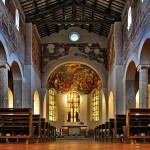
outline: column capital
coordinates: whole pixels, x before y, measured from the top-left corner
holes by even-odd
[[[141,71],[139,70],[144,69],[148,70],[150,67],[150,65],[149,64],[141,65],[141,64],[137,66],[137,71]]]
[[[10,68],[9,64],[2,62],[0,62],[0,68],[5,68],[9,70],[10,70]]]

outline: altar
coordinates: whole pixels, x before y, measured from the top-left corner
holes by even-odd
[[[61,135],[64,136],[86,136],[87,130],[87,126],[62,126],[61,129]]]

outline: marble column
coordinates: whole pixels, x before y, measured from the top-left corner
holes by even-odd
[[[142,68],[142,66],[139,70],[139,107],[142,108],[148,108],[148,68]]]
[[[9,66],[6,64],[1,64],[0,62],[0,108],[8,108],[8,72]]]
[[[22,80],[13,80],[13,84],[14,98],[13,107],[16,108],[21,108],[22,106]]]

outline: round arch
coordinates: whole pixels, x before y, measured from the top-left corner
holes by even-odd
[[[57,61],[53,63],[49,63],[44,69],[45,72],[42,78],[42,87],[45,87],[49,76],[53,70],[63,64],[71,62],[79,62],[86,65],[90,67],[96,72],[97,72],[100,77],[102,80],[102,82],[103,88],[107,88],[107,72],[103,65],[101,64],[100,64],[95,61],[90,60],[90,63],[89,60],[81,58],[71,57],[64,57],[66,58],[62,58],[62,59]]]
[[[21,64],[19,59],[18,58],[16,54],[12,53],[10,56],[8,63],[11,67],[13,63],[16,62],[18,64],[21,76],[21,79],[24,81],[25,80],[23,70],[23,68]]]
[[[140,64],[141,60],[141,54],[143,50],[143,47],[145,43],[149,38],[150,40],[150,31],[149,31],[145,33],[140,43],[138,53],[138,64]]]
[[[130,61],[130,64],[129,62],[128,67],[126,71],[125,78],[125,83],[124,81],[125,87],[125,104],[126,108],[135,108],[136,104],[136,89],[139,82],[138,79],[139,81],[138,73],[136,67],[136,65],[134,61]]]
[[[13,94],[10,88],[8,88],[8,108],[13,108]]]
[[[46,118],[46,110],[47,112],[46,105],[46,94],[45,94],[43,102],[43,117]]]
[[[139,89],[136,94],[136,108],[139,108]]]
[[[1,51],[2,53],[5,54],[3,55],[5,60],[4,61],[6,64],[8,62],[9,58],[9,51],[6,43],[3,35],[0,33],[0,53],[1,55]],[[3,62],[1,60],[4,60],[0,58],[0,61]],[[2,50],[4,51],[2,52],[1,50]]]
[[[18,108],[22,107],[22,78],[20,68],[17,62],[15,61],[13,61],[11,65],[10,70],[12,72],[13,82],[13,86],[12,84],[13,88],[14,100],[14,107],[16,108],[20,107]]]
[[[37,90],[35,90],[34,95],[34,114],[40,114],[40,99],[39,94]]]
[[[106,111],[107,113],[106,108],[106,101],[105,96],[103,90],[102,91],[102,123],[105,123],[106,121]]]
[[[135,53],[133,53],[128,60],[125,67],[124,71],[124,75],[123,79],[125,82],[127,73],[130,63],[133,62],[134,62],[136,67],[138,66],[138,61],[137,54]]]
[[[11,69],[13,76],[13,80],[22,80],[21,71],[19,66],[17,62],[16,61],[13,61],[12,65],[11,63]]]
[[[109,107],[107,108],[109,108],[108,115],[109,113],[109,118],[114,118],[114,96],[112,90],[109,95],[109,99],[108,103]]]

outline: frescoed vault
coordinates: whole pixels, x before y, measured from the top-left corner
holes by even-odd
[[[91,68],[83,64],[77,63],[67,63],[57,68],[53,71],[48,79],[48,85],[47,83],[48,88],[53,88],[57,90],[57,91],[62,93],[67,92],[73,90],[77,91],[81,93],[88,93],[92,90],[96,88],[101,89],[102,87],[102,82],[100,78],[96,72]]]

